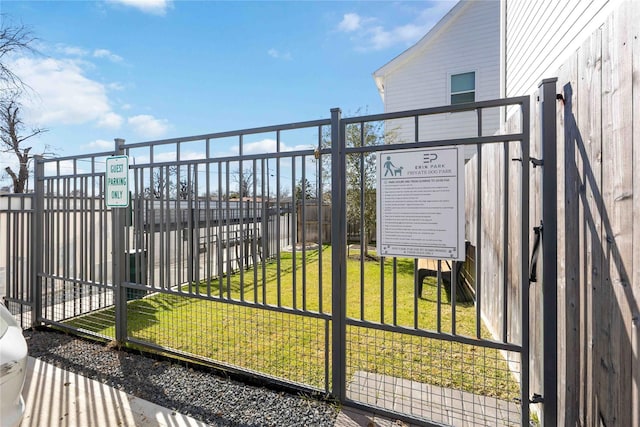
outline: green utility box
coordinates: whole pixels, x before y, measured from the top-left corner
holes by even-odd
[[[135,249],[127,252],[129,263],[129,280],[131,283],[142,284],[146,284],[147,262],[147,253],[146,249]],[[147,294],[146,290],[127,288],[127,301],[139,299],[143,298]],[[140,273],[138,274],[138,268],[140,269]]]

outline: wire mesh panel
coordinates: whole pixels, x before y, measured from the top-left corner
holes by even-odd
[[[325,254],[330,243],[327,223],[322,221],[326,207],[322,158],[329,120],[317,121],[178,139],[126,144],[121,147],[130,159],[132,203],[124,235],[126,252],[124,288],[128,294],[126,308],[127,338],[130,342],[206,362],[228,369],[243,371],[314,390],[330,391],[330,327],[331,289],[330,260]]]

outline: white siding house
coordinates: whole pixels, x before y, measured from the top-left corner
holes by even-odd
[[[486,100],[498,98],[500,93],[500,2],[496,0],[484,1],[471,1],[463,0],[457,4],[418,42],[375,72],[373,76],[384,105],[385,112],[391,112],[447,105],[454,103]],[[443,138],[460,138],[477,136],[476,113],[458,113],[438,116],[420,122],[419,140]],[[390,125],[399,143],[414,141],[413,124],[404,126],[401,119]],[[483,118],[483,135],[495,134],[499,126],[499,111],[487,111]],[[467,154],[467,158],[474,153],[472,148]]]
[[[550,73],[555,73],[566,60],[567,55],[576,51],[582,42],[600,26],[616,4],[620,4],[619,0],[576,0],[554,1],[502,0],[501,5],[501,51],[504,56],[502,63],[502,75],[501,94],[506,97],[525,95],[535,90],[542,79]]]

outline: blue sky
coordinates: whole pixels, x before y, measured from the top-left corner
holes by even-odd
[[[240,2],[141,0],[73,1],[13,1],[2,0],[3,25],[25,24],[38,39],[37,47],[41,55],[11,58],[11,66],[37,94],[25,100],[25,123],[50,129],[32,143],[39,149],[47,143],[61,156],[111,149],[116,136],[132,142],[199,134],[328,117],[330,108],[339,106],[347,116],[360,108],[372,113],[383,111],[383,106],[371,76],[373,72],[418,40],[454,5],[455,1],[395,2]],[[3,157],[2,163],[10,162],[11,158]]]

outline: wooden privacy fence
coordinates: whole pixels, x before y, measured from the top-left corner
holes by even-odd
[[[551,295],[558,303],[557,335],[557,362],[558,376],[557,425],[640,426],[640,153],[640,8],[632,1],[622,2],[610,17],[575,52],[567,52],[566,60],[557,72],[557,106],[557,293]],[[474,245],[479,244],[489,267],[481,271],[481,280],[486,284],[501,278],[504,271],[514,271],[515,264],[505,266],[505,255],[515,242],[502,240],[502,229],[509,228],[511,237],[521,222],[517,211],[483,187],[481,203],[496,214],[483,216],[480,242],[473,236],[466,236]],[[498,187],[508,195],[507,200],[517,200],[519,188],[512,178],[515,163],[523,158],[517,147],[505,150],[498,146],[485,146],[480,156],[494,168],[483,169],[482,180],[486,188]],[[543,387],[545,349],[543,345],[543,284],[539,273],[538,281],[530,284],[531,298],[531,393],[540,393]],[[540,185],[543,166],[532,169],[531,180],[530,227],[540,226],[543,195]],[[541,102],[536,93],[532,95],[531,158],[544,160],[541,148]],[[475,230],[473,192],[478,159],[474,158],[465,166],[473,172],[467,174],[467,229]],[[500,328],[500,306],[511,302],[486,296],[486,321],[490,328]],[[517,118],[509,118],[505,124],[505,132],[517,125]],[[506,223],[498,214],[509,211]],[[507,335],[518,334],[517,329],[508,329]],[[532,228],[530,235],[532,246],[535,234]],[[508,277],[511,287],[517,278]],[[508,179],[503,181],[505,167]]]
[[[559,205],[559,249],[558,256],[559,278],[560,342],[559,367],[563,380],[560,386],[560,397],[566,408],[565,424],[640,425],[640,128],[638,110],[640,103],[640,19],[635,2],[624,2],[604,24],[586,40],[578,50],[570,55],[559,71],[558,90],[564,98],[558,105],[559,141],[565,141],[559,152],[559,188],[562,201]]]

